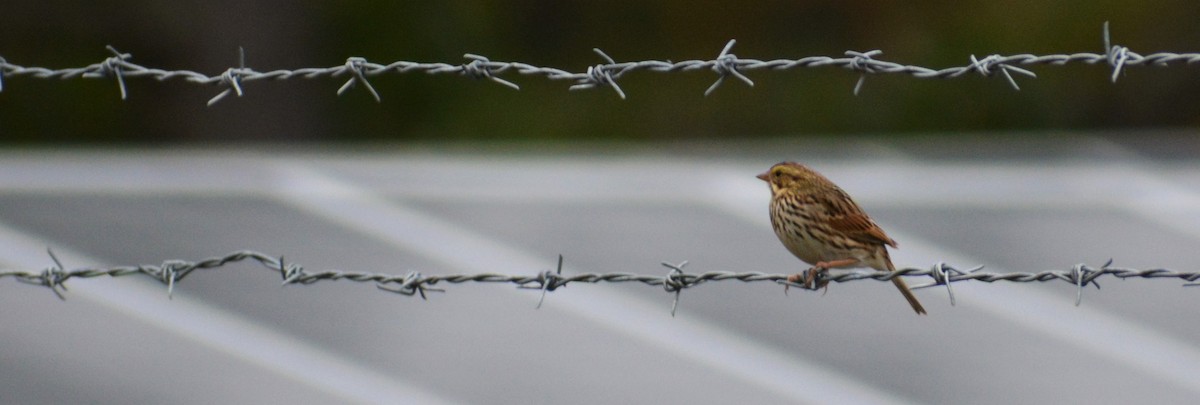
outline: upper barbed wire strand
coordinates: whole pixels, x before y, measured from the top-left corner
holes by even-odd
[[[739,58],[731,52],[736,41],[730,40],[714,60],[706,60],[617,62],[598,49],[594,49],[606,62],[587,67],[583,73],[517,62],[494,61],[476,54],[464,54],[466,62],[457,64],[398,61],[384,65],[356,56],[339,65],[323,68],[280,69],[261,72],[245,66],[242,52],[239,65],[212,76],[188,70],[168,70],[143,66],[132,62],[133,55],[107,47],[112,55],[101,62],[78,68],[53,69],[15,65],[0,57],[0,91],[4,90],[5,80],[17,77],[29,77],[43,79],[116,78],[122,99],[127,97],[125,79],[149,77],[159,81],[178,80],[200,85],[219,85],[227,87],[209,102],[210,106],[232,92],[241,94],[243,84],[263,80],[303,79],[350,77],[336,92],[339,96],[359,83],[378,101],[382,99],[365,78],[391,73],[400,74],[414,73],[445,74],[488,79],[503,86],[519,90],[518,84],[498,76],[512,73],[573,82],[571,90],[611,87],[623,100],[627,93],[616,82],[626,74],[641,71],[665,73],[703,71],[715,72],[719,79],[703,92],[710,95],[727,77],[734,77],[749,85],[754,85],[745,72],[760,70],[778,71],[805,68],[838,67],[857,72],[860,76],[853,90],[858,95],[866,75],[890,74],[907,75],[917,78],[957,78],[973,72],[991,77],[998,73],[1011,87],[1020,90],[1010,73],[1017,73],[1034,78],[1037,74],[1020,66],[1083,64],[1106,64],[1112,68],[1112,81],[1116,81],[1125,68],[1136,66],[1166,67],[1172,64],[1200,64],[1200,53],[1181,53],[1163,52],[1141,55],[1123,46],[1112,44],[1108,24],[1104,24],[1103,34],[1104,52],[1039,55],[1028,54],[1004,55],[990,54],[982,60],[971,54],[966,65],[938,69],[902,64],[879,59],[880,49],[867,52],[846,51],[844,57],[811,56],[794,59],[778,59],[766,60]]]

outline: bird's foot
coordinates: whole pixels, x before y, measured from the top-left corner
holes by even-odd
[[[829,281],[823,278],[827,274],[828,268],[821,266],[815,266],[803,272],[791,275],[787,279],[788,283],[800,284],[806,289],[812,290],[823,289],[827,294]],[[785,284],[785,295],[787,292],[788,284]]]

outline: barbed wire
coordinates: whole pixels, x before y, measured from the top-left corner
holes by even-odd
[[[551,67],[543,67],[525,63],[492,61],[487,57],[469,53],[464,55],[468,62],[459,64],[400,61],[384,64],[370,62],[363,57],[349,57],[343,65],[321,68],[305,68],[262,72],[246,67],[244,50],[239,48],[239,65],[213,77],[189,70],[165,70],[131,63],[132,54],[119,52],[112,46],[106,47],[113,55],[101,62],[78,68],[53,69],[15,65],[0,57],[0,92],[6,78],[29,77],[44,79],[116,78],[122,100],[127,99],[126,78],[150,77],[160,81],[177,80],[200,85],[218,85],[225,88],[207,102],[209,107],[231,94],[244,95],[244,83],[263,80],[310,79],[322,77],[350,77],[335,93],[340,96],[360,83],[378,103],[383,99],[367,79],[389,73],[401,74],[419,72],[432,75],[449,74],[489,80],[519,91],[520,86],[499,76],[511,73],[573,82],[569,90],[611,88],[624,100],[627,94],[616,82],[627,74],[638,71],[668,73],[707,70],[717,73],[718,79],[703,92],[706,97],[713,92],[730,76],[750,86],[755,84],[744,72],[759,70],[773,71],[831,66],[861,72],[852,91],[858,95],[867,76],[873,74],[900,74],[920,78],[956,78],[975,73],[986,77],[1001,76],[1016,90],[1021,90],[1013,75],[1017,74],[1036,78],[1036,73],[1020,66],[1082,64],[1106,64],[1112,68],[1111,80],[1115,83],[1125,67],[1150,66],[1165,67],[1173,63],[1200,63],[1200,53],[1182,53],[1162,52],[1142,56],[1121,45],[1112,45],[1107,21],[1103,30],[1104,52],[1042,55],[1020,54],[1007,56],[995,54],[980,58],[970,54],[968,65],[938,69],[903,64],[876,59],[883,51],[846,51],[843,57],[813,56],[791,59],[760,60],[739,58],[731,52],[736,40],[730,40],[713,60],[617,62],[600,49],[592,49],[605,61],[578,73]]]
[[[541,308],[547,293],[574,283],[637,283],[660,287],[674,295],[671,313],[675,314],[681,292],[705,283],[722,281],[767,282],[810,290],[818,290],[820,286],[829,282],[842,283],[865,280],[889,281],[896,277],[913,276],[930,277],[930,283],[913,286],[914,289],[942,286],[946,288],[951,304],[956,304],[952,283],[974,281],[990,283],[1001,281],[1021,283],[1064,281],[1074,285],[1077,292],[1075,306],[1080,305],[1084,286],[1093,285],[1099,290],[1098,278],[1106,276],[1122,279],[1137,278],[1151,279],[1172,278],[1187,281],[1183,286],[1197,286],[1200,272],[1179,272],[1166,269],[1136,269],[1113,267],[1111,259],[1098,268],[1079,263],[1067,270],[1049,270],[1037,272],[991,273],[981,271],[983,266],[962,270],[943,263],[936,263],[928,269],[906,268],[890,272],[817,273],[814,284],[805,285],[789,282],[789,275],[758,272],[711,271],[695,274],[685,273],[686,261],[675,264],[664,262],[660,264],[670,270],[665,276],[629,273],[587,273],[563,275],[563,257],[559,255],[556,269],[543,271],[535,275],[513,275],[497,273],[426,275],[413,271],[403,275],[335,270],[309,271],[299,264],[287,262],[284,258],[248,250],[237,251],[224,256],[207,258],[199,261],[167,260],[160,265],[66,268],[48,248],[49,255],[54,264],[39,271],[0,270],[0,279],[11,277],[20,282],[49,288],[59,298],[65,300],[66,282],[74,278],[116,277],[144,275],[164,283],[171,298],[176,284],[195,271],[217,269],[236,262],[252,261],[280,275],[283,285],[307,285],[323,281],[347,280],[364,283],[375,283],[378,289],[407,296],[417,295],[427,300],[427,292],[445,292],[435,286],[439,284],[488,283],[515,284],[518,288],[540,290],[541,294],[536,308]]]

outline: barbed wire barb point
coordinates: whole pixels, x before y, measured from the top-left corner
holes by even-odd
[[[1075,306],[1080,306],[1082,298],[1083,288],[1089,284],[1094,284],[1098,290],[1101,287],[1095,279],[1098,276],[1103,273],[1093,270],[1084,263],[1074,265],[1069,275],[1071,281],[1076,285],[1077,295],[1075,302]],[[1112,258],[1102,266],[1101,270],[1106,269],[1112,262]]]
[[[65,301],[65,295],[61,291],[69,291],[64,282],[70,277],[66,274],[66,270],[62,263],[56,256],[50,247],[47,247],[47,253],[55,264],[55,266],[43,270],[41,277],[42,285],[50,288],[60,300]]]
[[[304,275],[303,267],[295,264],[286,264],[284,255],[280,255],[277,261],[277,268],[280,272],[282,280],[281,286],[284,286],[295,283]],[[264,263],[264,265],[269,265],[268,263]]]
[[[1037,77],[1035,73],[1029,70],[1018,67],[1012,66],[1004,62],[1003,57],[997,54],[990,55],[981,60],[977,59],[975,55],[971,54],[970,59],[973,63],[969,66],[975,69],[984,76],[992,76],[994,73],[993,66],[999,67],[999,71],[1015,90],[1020,91],[1020,88],[1010,73],[1010,70],[1021,74],[1035,78]]]
[[[245,68],[245,55],[244,48],[239,45],[239,68],[228,68],[220,77],[220,82],[229,87],[218,94],[207,102],[207,106],[210,107],[224,98],[231,92],[236,92],[237,97],[242,97],[244,94],[240,83],[243,76],[254,72]]]
[[[186,263],[179,261],[166,261],[161,268],[160,278],[167,286],[169,300],[173,299],[173,290],[177,281],[183,276],[180,272],[176,270],[176,265],[186,266]],[[147,271],[141,268],[138,270]]]
[[[930,276],[934,281],[928,284],[913,286],[912,289],[916,290],[928,287],[939,286],[945,286],[948,294],[951,306],[956,306],[956,300],[951,284],[948,280],[948,271],[944,262],[938,262],[932,266]],[[950,271],[958,271],[952,268],[951,267]]]
[[[938,262],[934,267],[935,272],[931,276],[945,285],[948,296],[951,306],[956,306],[956,299],[952,285],[948,280],[948,274],[946,271],[946,266],[944,262]],[[952,272],[957,272],[957,269],[950,268]],[[976,269],[982,269],[981,265]]]
[[[884,53],[877,49],[866,52],[846,51],[844,55],[852,57],[847,67],[853,70],[857,70],[862,72],[859,77],[853,89],[853,95],[858,96],[868,74],[877,72],[870,63],[875,62],[872,57]]]
[[[616,61],[598,48],[593,48],[593,51],[605,60],[608,64],[599,64],[589,67],[584,75],[576,75],[577,84],[570,86],[569,91],[594,88],[598,86],[609,86],[617,93],[622,100],[626,99],[626,94],[617,83],[615,79],[620,77],[626,70],[623,70],[615,74],[611,73],[610,69],[617,65]]]
[[[535,309],[540,309],[548,292],[556,290],[559,286],[564,286],[565,282],[561,281],[561,277],[563,266],[563,255],[559,253],[556,270],[552,272],[548,270],[541,273],[536,280],[540,287],[535,287],[542,291]],[[518,288],[531,288],[519,284]]]
[[[736,55],[729,52],[736,43],[736,39],[731,39],[725,46],[714,61],[711,69],[718,74],[718,78],[704,93],[705,98],[709,95],[718,87],[722,84],[726,77],[731,75],[739,79],[752,88],[755,83],[739,71],[739,60]]]
[[[492,67],[492,63],[489,58],[483,56],[467,53],[463,57],[471,60],[471,62],[461,65],[462,73],[477,79],[488,79],[497,83],[516,90],[520,91],[520,86],[514,83],[495,76],[491,73]]]
[[[431,288],[425,286],[426,280],[420,273],[414,271],[407,274],[402,280],[401,285],[396,288],[391,288],[380,282],[376,282],[376,287],[379,289],[407,296],[419,295],[423,300],[427,300],[425,290],[440,292],[444,292],[444,290]]]
[[[378,93],[365,77],[364,72],[366,68],[367,60],[361,57],[349,57],[343,67],[344,71],[349,71],[352,77],[335,92],[339,97],[350,88],[354,87],[355,84],[361,82],[374,98],[377,103],[381,103],[381,98]]]
[[[1103,35],[1105,47],[1105,53],[1107,62],[1113,69],[1113,73],[1111,77],[1112,83],[1116,82],[1123,68],[1130,56],[1131,52],[1127,47],[1111,44],[1109,21],[1105,21],[1103,28]]]
[[[693,286],[699,284],[700,280],[698,279],[689,282],[686,273],[682,270],[689,262],[685,260],[677,264],[673,264],[666,262],[662,262],[661,265],[670,269],[670,272],[663,278],[663,286],[666,291],[674,293],[674,298],[671,310],[671,316],[675,318],[676,310],[678,305],[682,290]]]
[[[915,290],[938,286],[945,286],[952,306],[956,306],[956,298],[951,285],[954,281],[962,281],[960,280],[954,280],[955,276],[966,276],[984,269],[984,265],[980,265],[965,271],[957,269],[942,262],[938,262],[933,265],[928,274],[934,281],[930,283],[913,286],[912,289]]]
[[[114,56],[108,58],[100,65],[102,74],[106,76],[115,76],[117,80],[122,100],[127,100],[127,92],[123,73],[122,64],[127,63],[127,59],[131,58],[131,54],[120,52],[111,45],[106,45],[106,49],[110,51]]]

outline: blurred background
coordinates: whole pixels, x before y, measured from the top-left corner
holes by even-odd
[[[624,272],[665,276],[661,262],[689,261],[686,271],[758,271],[784,275],[807,269],[777,242],[767,218],[768,188],[753,176],[782,160],[803,161],[843,186],[900,245],[891,253],[898,266],[924,268],[938,262],[992,272],[1065,270],[1078,263],[1196,271],[1200,238],[1200,82],[1196,66],[1128,67],[1114,85],[1108,65],[1033,66],[1037,80],[1018,76],[1019,92],[999,76],[928,80],[901,75],[870,75],[858,97],[851,92],[860,74],[839,68],[749,72],[754,88],[732,79],[704,98],[714,73],[632,73],[619,80],[628,100],[605,88],[568,93],[569,82],[506,74],[521,90],[451,75],[391,74],[371,78],[382,104],[360,87],[336,97],[345,77],[248,82],[245,95],[204,106],[222,87],[128,78],[129,99],[121,102],[116,80],[4,78],[0,101],[0,268],[37,272],[53,266],[47,247],[69,268],[196,261],[245,248],[283,257],[310,270],[438,274],[539,274],[565,255],[564,274]],[[1104,290],[1086,289],[1079,307],[1074,283],[956,283],[954,307],[940,287],[916,291],[931,315],[917,318],[888,282],[833,284],[825,295],[765,283],[715,282],[685,290],[672,317],[672,293],[638,284],[571,285],[550,294],[538,310],[539,291],[494,284],[442,285],[424,301],[348,281],[281,286],[279,274],[243,263],[191,274],[168,295],[160,280],[139,276],[69,280],[65,303],[45,288],[0,278],[0,404],[75,403],[418,403],[731,403],[830,404],[1194,403],[1200,392],[1200,326],[1193,319],[1200,292],[1175,279],[1101,279]],[[462,63],[465,53],[580,72],[602,61],[591,49],[599,47],[618,61],[713,59],[730,38],[740,58],[787,59],[881,49],[878,59],[935,68],[966,65],[970,56],[1103,52],[1102,27],[1109,20],[1114,42],[1139,53],[1200,51],[1199,6],[1193,1],[996,1],[620,2],[153,1],[93,2],[50,0],[5,3],[0,16],[0,57],[21,66],[82,67],[105,60],[110,44],[144,66],[217,75],[238,64],[238,46],[255,71],[340,66],[352,55],[381,63],[396,61]]]
[[[618,61],[713,59],[729,39],[739,40],[733,52],[742,58],[769,59],[843,55],[844,51],[883,50],[879,59],[934,68],[966,65],[969,55],[1103,52],[1101,29],[1110,20],[1115,43],[1140,53],[1200,51],[1199,8],[1192,1],[1168,0],[1145,3],[1118,1],[959,1],[955,2],[801,1],[727,2],[691,1],[575,3],[518,0],[505,2],[254,1],[90,2],[52,1],[9,3],[0,18],[0,56],[17,65],[56,68],[84,66],[108,58],[106,44],[133,55],[132,61],[145,66],[217,75],[238,63],[238,46],[245,47],[247,66],[261,71],[342,65],[351,55],[379,63],[398,61],[461,63],[465,53],[580,72],[602,60],[590,50],[599,47]],[[1197,126],[1200,86],[1191,67],[1131,68],[1113,85],[1106,66],[1034,66],[1038,79],[1017,78],[1023,90],[1014,92],[1002,78],[968,77],[950,80],[919,80],[903,75],[871,76],[859,97],[850,93],[859,75],[838,67],[750,73],[756,87],[730,81],[707,99],[701,94],[716,77],[711,72],[630,74],[619,82],[630,98],[622,101],[609,89],[568,93],[569,82],[505,75],[523,87],[520,91],[451,75],[389,74],[371,80],[384,98],[379,105],[361,87],[336,98],[341,79],[261,81],[246,85],[247,95],[206,108],[204,102],[220,91],[179,82],[129,81],[130,100],[121,102],[113,79],[45,80],[6,78],[0,98],[0,143],[84,142],[331,141],[753,138],[821,134],[901,134],[991,130],[1094,129]]]

